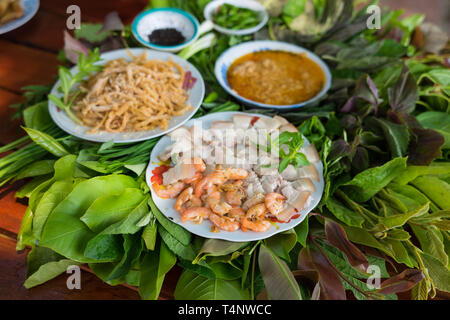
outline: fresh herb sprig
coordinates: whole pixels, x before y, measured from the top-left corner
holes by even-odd
[[[280,159],[281,161],[279,167],[279,173],[282,173],[289,165],[293,165],[296,169],[301,166],[305,166],[310,165],[310,163],[304,154],[300,151],[304,144],[304,139],[301,133],[297,132],[289,132],[285,131],[280,134],[277,138],[272,141],[270,135],[267,136],[267,147],[265,147],[267,152],[272,152],[272,149],[278,150]],[[284,150],[287,150],[283,146],[287,147],[288,152]],[[271,167],[269,165],[262,167]],[[261,148],[261,144],[257,146]]]
[[[88,55],[80,54],[78,60],[78,72],[74,74],[71,73],[69,69],[63,66],[60,66],[58,72],[60,80],[60,86],[58,89],[63,95],[62,99],[52,94],[48,95],[49,100],[56,104],[61,110],[65,111],[70,118],[77,124],[82,124],[81,120],[74,115],[71,110],[72,105],[76,98],[81,92],[81,90],[73,90],[76,84],[80,83],[83,79],[91,74],[91,73],[100,71],[103,67],[100,65],[95,65],[96,62],[100,61],[100,53],[98,47],[93,51],[89,51]]]

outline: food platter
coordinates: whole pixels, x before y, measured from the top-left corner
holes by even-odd
[[[306,208],[298,212],[299,217],[291,220],[287,223],[274,223],[267,232],[256,232],[250,231],[244,232],[240,230],[231,232],[221,230],[218,232],[211,232],[211,228],[212,224],[208,221],[198,224],[190,222],[183,223],[180,218],[180,213],[174,209],[175,199],[165,199],[160,197],[156,194],[151,182],[152,172],[159,166],[161,162],[158,157],[171,143],[171,138],[164,136],[155,146],[152,151],[146,173],[146,180],[151,189],[152,197],[155,204],[164,215],[173,222],[181,226],[190,232],[205,238],[221,239],[236,242],[240,242],[253,241],[268,238],[278,233],[286,231],[293,228],[303,221],[311,210],[316,207],[320,200],[324,189],[323,165],[320,161],[314,164],[319,174],[319,182],[314,182],[316,191],[311,196],[312,200]],[[230,121],[235,114],[246,114],[239,112],[224,112],[210,114],[197,119],[202,122],[203,128],[207,129],[214,121]],[[194,124],[194,120],[190,120],[184,126],[189,127]],[[267,117],[259,114],[251,114],[249,115],[260,117]],[[305,145],[310,144],[305,138]]]
[[[164,130],[160,128],[148,131],[130,132],[119,132],[115,133],[103,131],[92,133],[88,132],[90,128],[86,126],[76,124],[66,113],[61,111],[53,102],[49,101],[49,112],[54,122],[63,130],[72,135],[85,140],[97,142],[104,142],[113,141],[116,143],[122,143],[143,141],[160,136],[182,125],[194,115],[200,106],[203,100],[205,92],[205,87],[203,79],[199,71],[191,64],[185,60],[173,54],[169,53],[156,51],[143,48],[134,48],[130,49],[124,49],[112,51],[101,55],[100,65],[108,61],[121,58],[125,58],[127,60],[131,60],[130,52],[134,57],[146,52],[147,59],[153,59],[166,61],[170,59],[177,63],[186,71],[190,71],[193,77],[197,80],[193,86],[189,91],[189,96],[187,102],[191,105],[191,109],[182,115],[173,117],[170,121],[168,127]],[[60,97],[63,95],[57,91],[61,81],[57,81],[50,93]],[[72,74],[77,73],[77,66],[70,70]]]

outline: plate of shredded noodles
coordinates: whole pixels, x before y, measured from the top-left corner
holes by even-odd
[[[53,102],[49,101],[49,110],[51,116],[57,125],[70,134],[89,141],[102,142],[113,141],[117,143],[135,142],[149,139],[160,136],[182,125],[192,117],[198,109],[203,101],[205,90],[204,82],[200,73],[195,67],[185,60],[173,54],[140,48],[132,48],[113,51],[102,54],[99,64],[103,66],[101,70],[88,76],[79,86],[81,93],[76,96],[71,108],[72,113],[80,120],[80,124],[75,122],[63,111],[56,106]],[[61,98],[58,81],[53,88],[51,93]],[[70,70],[73,75],[77,72],[77,66]]]

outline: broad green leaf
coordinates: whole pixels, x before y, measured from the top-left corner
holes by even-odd
[[[27,183],[15,193],[15,197],[18,198],[29,198],[34,190],[40,185],[44,182],[49,181],[47,180],[51,179],[51,175],[46,175],[42,176],[39,176],[34,178],[30,181]]]
[[[157,223],[154,221],[148,224],[144,229],[142,235],[144,241],[147,249],[150,250],[154,250],[155,248],[157,233]]]
[[[291,262],[290,258],[289,253],[293,248],[297,242],[297,235],[294,229],[291,229],[284,232],[276,234],[268,238],[264,242],[265,246],[272,252],[277,256],[283,259],[288,262]]]
[[[172,268],[176,262],[176,257],[167,247],[162,241],[159,250],[154,252],[147,252],[141,264],[141,273],[139,291],[141,298],[145,300],[154,300],[158,299],[165,276]]]
[[[191,245],[185,245],[179,241],[174,237],[163,227],[158,227],[158,232],[160,235],[162,239],[170,250],[182,259],[191,261],[195,259],[196,255],[196,253],[192,247]]]
[[[449,184],[435,176],[421,176],[412,181],[411,184],[418,189],[424,193],[428,198],[442,209],[445,210],[450,209],[450,184]]]
[[[397,158],[390,161],[382,166],[369,169],[358,174],[350,181],[344,184],[342,188],[344,189],[351,198],[358,202],[365,202],[371,198],[400,174],[406,167],[406,158]]]
[[[164,228],[167,231],[178,241],[184,245],[188,245],[191,241],[192,237],[191,233],[182,227],[172,222],[162,214],[156,206],[150,196],[148,203],[150,207],[152,212],[158,221]]]
[[[309,216],[307,216],[304,221],[303,221],[297,226],[294,229],[297,235],[297,240],[304,248],[306,245],[306,243],[309,230],[309,223],[308,225]]]
[[[399,214],[386,217],[379,217],[379,225],[374,227],[379,231],[384,231],[403,226],[406,223],[412,218],[421,216],[425,214],[429,211],[429,205],[428,203],[423,206],[413,211],[408,212],[404,214]]]
[[[209,279],[189,270],[185,270],[178,281],[174,294],[175,300],[244,300],[249,298],[248,291],[241,289],[239,281],[236,280],[230,281],[219,279]]]
[[[329,197],[326,202],[326,206],[334,216],[343,222],[350,226],[357,227],[362,227],[363,221],[364,223],[364,218],[357,213],[356,211],[349,209],[341,203],[333,198]]]
[[[448,257],[445,251],[443,240],[439,232],[435,227],[427,225],[421,225],[411,224],[411,227],[416,237],[419,241],[422,251],[432,256],[440,261],[444,265],[448,265]]]
[[[144,198],[144,195],[140,189],[136,188],[128,188],[118,195],[107,195],[97,198],[87,210],[84,215],[80,218],[92,231],[99,232],[111,225],[123,219],[135,208],[141,203]]]
[[[365,229],[348,226],[343,226],[344,229],[350,241],[355,243],[364,245],[378,249],[392,257],[392,253],[389,248],[387,248],[377,239],[369,232]]]
[[[411,257],[402,241],[400,241],[389,239],[383,239],[382,242],[385,243],[390,246],[391,249],[393,253],[392,257],[399,263],[404,264],[405,264],[409,267],[413,268],[418,266],[416,261]]]
[[[44,283],[52,279],[65,272],[69,266],[78,265],[77,262],[67,259],[57,254],[46,248],[34,247],[28,255],[27,270],[27,278],[24,284],[24,286],[28,289]]]
[[[286,263],[274,254],[270,249],[261,244],[260,248],[258,260],[260,270],[262,274],[267,291],[270,298],[276,300],[302,300],[302,298],[298,284]]]
[[[32,163],[21,170],[16,177],[17,180],[20,180],[26,178],[39,176],[48,174],[53,173],[55,161],[53,160],[41,160]]]
[[[69,195],[73,188],[73,184],[71,180],[64,180],[62,181],[57,181],[46,191],[37,205],[34,216],[32,226],[33,231],[33,235],[38,239],[40,239],[43,228],[48,218],[48,217],[58,204],[61,202]]]
[[[240,242],[234,242],[217,239],[206,239],[200,251],[197,256],[192,263],[197,263],[203,259],[209,256],[213,257],[216,256],[224,256],[234,252],[248,245],[245,241],[244,243]]]
[[[422,279],[411,291],[411,296],[412,300],[428,300],[428,297],[429,287],[427,279]]]
[[[48,111],[48,101],[43,101],[27,108],[23,111],[23,115],[24,123],[26,127],[35,129],[40,130],[44,130],[52,121],[50,115]]]
[[[83,256],[86,245],[95,235],[80,219],[85,212],[96,199],[103,196],[111,194],[120,194],[127,188],[137,187],[136,183],[132,178],[122,175],[112,175],[106,176],[96,177],[79,183],[74,189],[51,213],[43,230],[40,245],[49,248],[62,255],[70,259],[80,262],[96,262]]]
[[[55,139],[49,135],[45,133],[35,129],[29,128],[24,128],[24,129],[33,141],[40,146],[55,156],[62,157],[70,153]]]
[[[30,207],[27,207],[27,208],[23,217],[21,223],[17,237],[16,250],[23,250],[28,245],[33,246],[36,239],[33,235],[32,233],[32,229],[33,213]]]
[[[423,253],[421,256],[425,266],[427,268],[429,275],[433,281],[433,283],[437,289],[442,290],[440,291],[450,292],[450,273],[448,267],[443,265],[440,261],[427,253]]]
[[[108,35],[108,33],[104,31],[100,32],[102,28],[102,24],[85,23],[81,23],[80,28],[75,29],[75,37],[78,39],[82,38],[92,43],[95,43],[100,42],[105,39]]]
[[[121,236],[124,238],[123,244],[124,254],[122,258],[114,268],[108,276],[106,281],[118,280],[124,277],[129,272],[131,267],[134,263],[139,257],[141,253],[143,248],[143,244],[141,240],[141,235],[137,234],[133,235],[125,234]]]

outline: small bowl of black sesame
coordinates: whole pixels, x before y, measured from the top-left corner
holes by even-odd
[[[145,11],[139,14],[134,20],[132,24],[132,32],[137,41],[149,48],[161,51],[172,52],[178,52],[196,40],[199,35],[199,24],[197,19],[189,13],[179,9],[173,8],[158,8]]]

